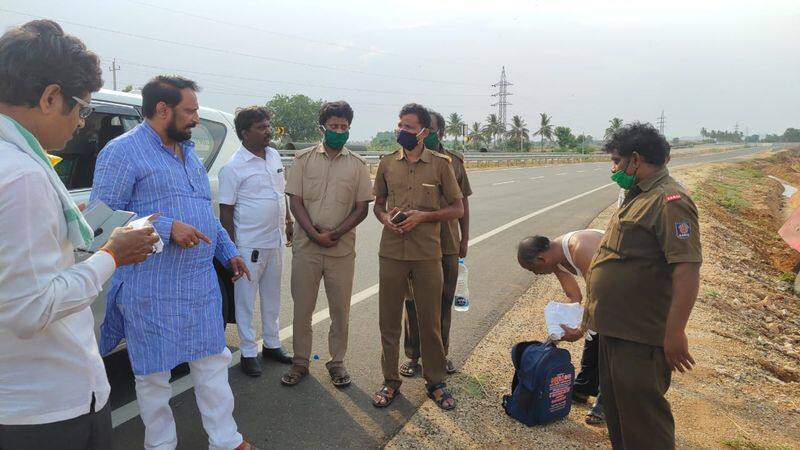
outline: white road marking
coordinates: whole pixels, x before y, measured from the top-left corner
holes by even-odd
[[[568,174],[566,173],[560,173],[556,174],[556,176],[560,176]]]
[[[603,169],[601,168],[592,169],[595,171],[599,171]]]
[[[470,240],[469,248],[477,244],[532,218],[611,186],[616,183],[608,183],[538,210],[507,223]],[[112,411],[112,427],[115,428],[138,416],[139,414],[138,402],[134,400]],[[374,296],[378,293],[379,284],[375,284],[351,296],[351,305],[355,305]],[[185,376],[171,383],[172,391],[172,398],[192,388],[193,384],[190,376]],[[329,318],[329,308],[318,311],[312,317],[312,326]],[[292,336],[292,327],[288,326],[279,331],[279,338],[283,341]],[[229,368],[240,363],[241,354],[238,350],[234,353]],[[261,347],[264,341],[259,340],[256,347]]]
[[[534,180],[545,178],[543,177],[545,176],[536,176],[538,177],[533,177],[529,179]]]
[[[587,171],[584,170],[581,170],[577,171],[577,173],[583,173]]]
[[[496,186],[501,185],[513,183],[516,181],[512,180],[510,181],[508,181],[493,183],[492,186]]]

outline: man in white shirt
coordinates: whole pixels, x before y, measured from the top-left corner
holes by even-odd
[[[238,248],[247,265],[251,275],[251,279],[239,279],[234,286],[236,318],[241,350],[241,369],[247,375],[258,377],[262,372],[258,358],[255,329],[253,321],[255,297],[259,293],[263,344],[262,357],[290,365],[293,358],[282,349],[279,337],[279,316],[284,247],[291,244],[292,232],[292,222],[287,213],[288,206],[285,194],[285,175],[279,152],[269,146],[270,132],[270,112],[264,107],[252,106],[238,110],[235,119],[236,132],[243,144],[219,173],[219,187],[220,221]]]
[[[92,111],[89,105],[91,94],[103,86],[98,58],[80,40],[64,33],[57,23],[46,20],[37,20],[9,30],[0,39],[0,411],[0,449],[111,449],[111,414],[107,404],[110,388],[94,334],[94,321],[90,305],[118,266],[144,261],[158,239],[152,227],[138,230],[115,229],[104,248],[76,265],[73,250],[92,242],[93,234],[50,164],[57,159],[44,152],[62,149]]]

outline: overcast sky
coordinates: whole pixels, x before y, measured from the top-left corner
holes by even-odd
[[[800,127],[800,1],[588,1],[356,0],[321,1],[299,0],[273,1],[147,0],[81,1],[3,0],[0,6],[0,26],[2,30],[40,16],[53,19],[82,40],[103,59],[106,87],[111,87],[111,58],[119,60],[118,86],[140,86],[156,73],[177,73],[196,79],[204,89],[200,96],[201,104],[231,112],[238,106],[265,102],[276,93],[301,94],[328,100],[346,99],[355,109],[351,139],[370,139],[377,131],[394,129],[400,106],[413,100],[444,113],[459,112],[469,124],[497,111],[491,85],[499,80],[502,65],[511,83],[508,116],[520,114],[535,131],[541,111],[553,115],[553,123],[600,138],[610,117],[653,122],[664,110],[667,136],[697,136],[701,127],[732,130],[735,124],[754,133],[781,132],[789,126]]]

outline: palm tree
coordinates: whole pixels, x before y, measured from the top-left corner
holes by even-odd
[[[475,150],[478,150],[480,148],[480,144],[484,137],[482,125],[478,122],[473,122],[472,126],[468,133],[468,137],[470,141],[474,143]]]
[[[523,147],[523,140],[528,140],[529,136],[529,131],[526,122],[519,115],[514,115],[510,126],[510,130],[505,135],[510,139],[515,139],[519,140],[519,150],[522,151]]]
[[[606,140],[610,139],[613,134],[623,126],[623,120],[619,118],[615,117],[609,121],[610,125],[605,131],[604,139]]]
[[[541,144],[543,149],[545,139],[552,142],[554,127],[550,122],[552,118],[545,113],[540,113],[540,128],[533,134],[541,137]]]
[[[448,123],[445,129],[446,133],[454,137],[457,146],[458,136],[463,135],[463,131],[464,123],[462,117],[457,113],[451,113],[447,120]]]
[[[505,131],[504,126],[499,120],[497,114],[491,114],[486,119],[487,123],[482,129],[484,133],[489,139],[491,143],[496,143],[495,137],[501,135]]]

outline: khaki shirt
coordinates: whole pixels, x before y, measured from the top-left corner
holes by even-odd
[[[322,143],[297,152],[295,159],[288,172],[288,178],[285,192],[291,196],[300,196],[315,228],[334,231],[355,208],[356,202],[368,202],[372,200],[369,170],[363,157],[349,150],[345,147],[332,160],[326,152]],[[294,235],[293,252],[310,252],[337,257],[349,255],[354,251],[355,241],[355,228],[341,237],[337,245],[330,248],[321,247],[312,241],[296,220],[294,227]]]
[[[448,157],[439,153],[424,149],[417,163],[409,163],[404,150],[401,149],[382,158],[378,167],[374,187],[374,196],[386,198],[386,211],[396,207],[402,210],[436,211],[451,204],[462,197],[461,193]],[[442,255],[440,234],[441,230],[441,222],[424,222],[416,226],[411,232],[399,236],[384,227],[381,238],[379,256],[387,258],[409,261],[441,259]]]
[[[442,224],[441,229],[441,246],[443,255],[455,255],[459,254],[460,246],[460,228],[458,218]],[[442,149],[441,153],[450,157],[455,177],[464,199],[472,194],[471,188],[464,165],[464,156],[460,153],[444,149]]]
[[[587,287],[589,328],[600,334],[655,346],[663,346],[666,322],[672,299],[672,276],[674,263],[702,263],[697,208],[682,186],[673,179],[666,168],[629,191],[624,202],[610,222],[598,251],[593,258],[587,278]]]

